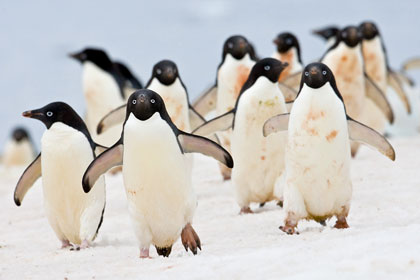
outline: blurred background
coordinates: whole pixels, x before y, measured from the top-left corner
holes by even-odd
[[[164,58],[173,59],[177,64],[191,100],[215,80],[216,70],[221,59],[222,45],[227,37],[234,34],[243,34],[256,46],[257,53],[262,57],[270,56],[275,49],[272,40],[279,32],[290,31],[299,38],[304,64],[321,57],[325,49],[325,43],[310,33],[312,29],[332,24],[344,25],[357,24],[364,20],[373,20],[378,24],[384,38],[391,66],[399,70],[402,62],[411,57],[420,55],[420,38],[419,1],[368,1],[364,0],[342,1],[267,1],[236,0],[232,1],[211,0],[163,1],[132,1],[75,0],[71,1],[0,1],[0,32],[2,40],[0,46],[0,128],[0,146],[9,136],[12,126],[21,125],[29,128],[35,143],[39,146],[40,138],[45,128],[41,122],[22,118],[21,112],[43,106],[51,101],[65,101],[83,115],[85,111],[81,80],[82,66],[69,58],[67,54],[89,46],[104,48],[112,58],[124,61],[145,84],[149,78],[153,64]],[[419,82],[420,73],[412,71],[411,76]]]

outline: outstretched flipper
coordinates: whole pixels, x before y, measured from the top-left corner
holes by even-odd
[[[234,110],[232,110],[211,120],[205,123],[193,131],[192,133],[198,135],[203,136],[207,136],[212,134],[218,131],[223,131],[228,129],[232,127],[233,125],[234,117],[235,113]]]
[[[111,127],[124,122],[126,115],[126,104],[125,104],[118,107],[110,112],[102,118],[98,124],[97,129],[97,134],[101,134],[107,130]]]
[[[411,114],[411,108],[408,97],[404,89],[400,79],[396,73],[390,69],[388,69],[388,75],[387,79],[388,81],[388,85],[391,86],[403,103],[405,107],[408,114]]]
[[[200,153],[212,157],[225,165],[230,168],[233,168],[233,160],[230,154],[222,147],[218,144],[204,137],[186,133],[181,132],[178,136],[178,140],[181,147],[184,153]]]
[[[391,144],[387,140],[384,136],[377,132],[373,129],[366,126],[361,123],[354,120],[347,116],[348,129],[349,133],[349,138],[354,141],[360,142],[369,146],[377,150],[386,156],[393,161],[395,160],[395,152]]]
[[[40,178],[42,174],[41,169],[41,153],[40,153],[31,164],[27,167],[22,175],[19,180],[15,189],[14,196],[15,205],[20,206],[23,199],[28,190],[31,188],[38,178]]]
[[[104,152],[109,148],[104,146],[103,146],[99,144],[95,143],[95,155],[98,156]]]
[[[205,116],[210,112],[216,108],[217,96],[217,85],[214,85],[207,90],[192,103],[193,108],[197,111],[200,115]]]
[[[266,137],[271,134],[274,133],[281,131],[285,131],[288,130],[288,125],[289,121],[290,113],[285,113],[287,114],[280,114],[273,117],[272,117],[265,122],[263,128],[263,135]]]
[[[300,87],[302,72],[300,71],[290,75],[287,77],[282,81],[280,82],[282,83],[290,88],[295,89],[293,90],[298,91]]]
[[[287,86],[287,85],[280,82],[279,84],[278,84],[281,91],[285,99],[285,101],[286,103],[291,102],[293,102],[296,98],[298,94],[298,93],[294,88]]]
[[[365,72],[365,82],[366,96],[372,100],[378,107],[383,113],[391,124],[393,123],[394,119],[394,117],[392,109],[385,95],[377,86],[368,76]]]
[[[116,166],[122,165],[123,161],[123,145],[121,139],[118,142],[101,154],[94,160],[90,164],[85,172],[83,176],[82,183],[84,192],[87,193],[90,191],[99,177],[110,169]]]
[[[194,130],[205,123],[206,121],[190,104],[189,107],[189,117],[191,130]]]
[[[420,68],[420,57],[418,57],[410,59],[404,63],[402,67],[405,71],[414,69],[419,68]]]

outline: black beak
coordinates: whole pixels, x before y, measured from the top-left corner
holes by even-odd
[[[72,53],[68,54],[68,56],[69,57],[81,62],[83,61],[84,54],[82,53]]]
[[[29,110],[31,111],[26,111],[22,113],[22,116],[30,118],[40,119],[39,118],[45,115],[37,110]]]

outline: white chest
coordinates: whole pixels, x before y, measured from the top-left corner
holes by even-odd
[[[366,72],[371,79],[375,82],[384,93],[386,93],[387,87],[387,71],[385,58],[385,54],[383,50],[381,40],[379,36],[378,36],[370,40],[364,40],[362,45],[362,49]]]

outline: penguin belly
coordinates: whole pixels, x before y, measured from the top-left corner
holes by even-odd
[[[267,119],[278,114],[286,113],[286,108],[283,97],[276,84],[268,82],[266,78],[260,78],[257,82],[241,96],[235,116],[235,124],[232,137],[232,155],[235,160],[235,165],[232,171],[232,180],[235,188],[237,200],[240,207],[248,206],[250,202],[262,203],[274,199],[273,193],[275,181],[281,174],[284,170],[284,158],[286,139],[286,133],[276,133],[264,138],[262,131],[264,123]]]
[[[192,220],[196,205],[196,201],[191,184],[191,178],[186,157],[181,151],[174,133],[166,121],[161,119],[159,113],[156,113],[146,121],[140,121],[131,114],[125,125],[124,134],[123,174],[129,210],[136,235],[143,249],[151,244],[161,248],[170,247],[178,238],[184,226]]]
[[[15,166],[25,166],[30,164],[34,158],[34,153],[32,144],[29,141],[25,140],[18,142],[11,140],[6,143],[3,154],[2,162],[6,167]]]
[[[306,88],[302,90],[299,97],[295,102],[289,120],[288,142],[286,153],[286,184],[284,192],[284,206],[287,213],[298,218],[313,218],[317,220],[322,220],[336,214],[340,214],[349,207],[352,189],[350,178],[350,149],[346,115],[341,100],[336,96],[328,83],[315,92]]]
[[[91,241],[95,238],[103,212],[105,204],[105,185],[104,178],[100,177],[90,193],[84,193],[81,182],[83,174],[94,158],[92,150],[88,140],[84,134],[62,123],[55,123],[44,134],[41,141],[42,149],[42,156],[41,165],[44,201],[47,217],[51,226],[60,240],[67,240],[74,244],[80,244],[84,240]]]

